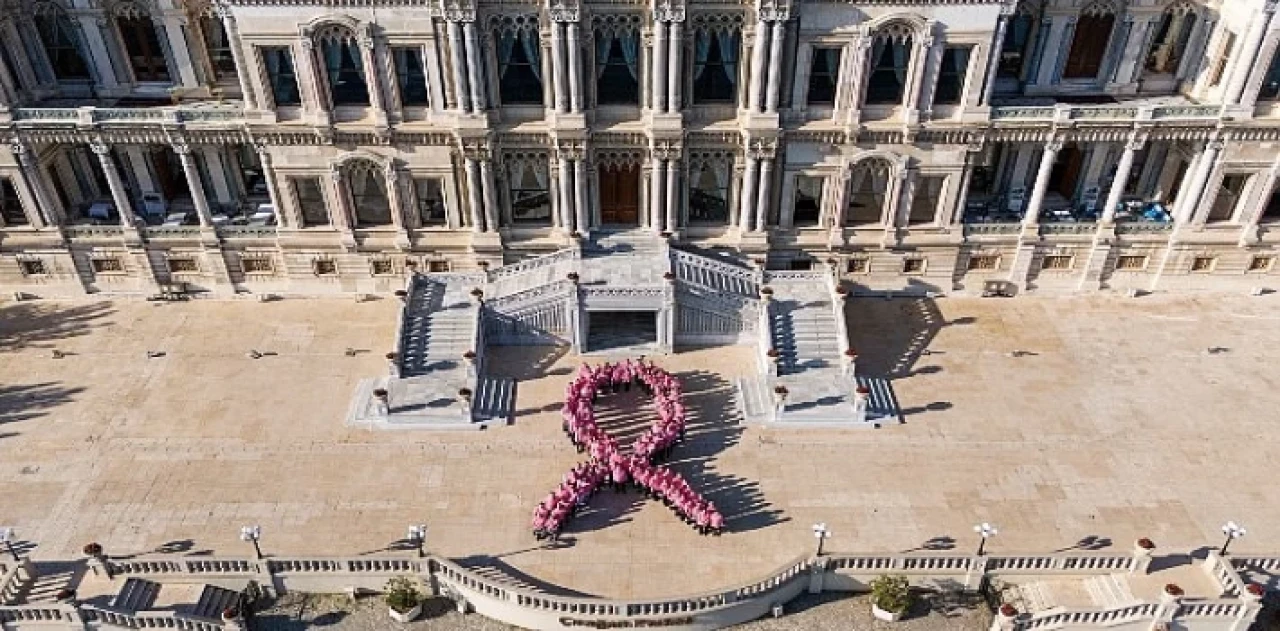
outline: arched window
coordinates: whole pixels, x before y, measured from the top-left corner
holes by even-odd
[[[695,45],[693,64],[693,98],[696,103],[731,103],[737,101],[737,89],[741,44],[741,26],[733,23],[708,23],[696,28],[694,41]]]
[[[599,23],[594,33],[595,41],[596,94],[598,104],[622,104],[635,105],[639,103],[640,52],[640,40],[637,25],[628,21],[623,23],[611,22]]]
[[[913,38],[910,26],[899,21],[886,26],[875,34],[870,53],[870,66],[865,103],[869,105],[901,105],[905,98],[907,77],[910,66]]]
[[[543,154],[508,154],[505,159],[512,220],[516,226],[549,226],[551,222],[551,203],[549,187],[549,165],[547,157]]]
[[[1039,20],[1035,10],[1031,3],[1023,2],[1019,6],[1016,14],[1009,19],[1002,44],[997,74],[998,78],[1021,79],[1027,58],[1032,54],[1030,49],[1035,35],[1035,30]]]
[[[34,19],[35,25],[51,67],[58,80],[86,80],[90,78],[89,70],[80,52],[74,27],[64,12],[51,2],[37,5]]]
[[[350,105],[359,106],[369,106],[369,93],[361,53],[354,33],[345,26],[331,25],[318,32],[316,36],[317,48],[328,85],[332,106]]]
[[[539,105],[543,103],[543,82],[540,44],[537,17],[520,15],[499,17],[495,27],[494,38],[496,45],[499,79],[499,95],[503,104],[518,104]]]
[[[689,223],[697,225],[727,225],[730,216],[729,207],[729,194],[732,169],[732,156],[727,152],[715,151],[711,152],[697,152],[690,155]]]
[[[141,82],[171,82],[171,77],[161,42],[160,26],[156,24],[145,10],[134,4],[124,4],[117,8],[115,21],[129,59],[135,80]]]
[[[1184,1],[1171,6],[1164,12],[1146,59],[1145,67],[1147,71],[1156,74],[1172,74],[1176,73],[1183,59],[1196,24],[1196,17],[1193,6]]]
[[[849,184],[850,188],[849,203],[845,215],[846,226],[876,225],[881,223],[887,200],[890,178],[892,174],[892,165],[882,158],[867,158],[853,167]]]
[[[1097,77],[1102,68],[1116,19],[1114,10],[1108,3],[1094,2],[1083,10],[1077,21],[1071,46],[1062,75],[1067,79],[1093,79]]]
[[[391,209],[386,187],[386,179],[382,168],[375,163],[365,160],[360,160],[351,164],[347,169],[347,180],[356,227],[362,228],[392,225]]]
[[[200,27],[209,61],[212,70],[216,81],[231,81],[236,79],[236,68],[230,42],[221,19],[215,15],[205,13],[200,19]]]

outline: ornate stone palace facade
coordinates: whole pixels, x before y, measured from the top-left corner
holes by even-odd
[[[1255,287],[1274,277],[1279,232],[1280,25],[1274,0],[929,0],[807,1],[556,0],[6,0],[0,21],[0,185],[0,286],[28,294],[151,293],[172,281],[215,293],[373,291],[397,286],[406,261],[425,271],[463,270],[555,251],[575,237],[626,228],[665,233],[695,246],[735,248],[774,269],[802,269],[831,261],[857,286],[877,290],[973,290],[994,279],[1042,289]]]

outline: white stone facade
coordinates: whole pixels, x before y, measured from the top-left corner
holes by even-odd
[[[214,293],[307,293],[394,290],[408,261],[425,271],[460,271],[554,251],[581,235],[626,228],[668,233],[695,245],[733,248],[774,269],[805,268],[814,261],[834,261],[860,289],[976,292],[990,279],[1042,290],[1248,289],[1275,283],[1279,255],[1280,21],[1270,0],[971,0],[747,3],[434,0],[304,3],[276,0],[10,0],[0,18],[0,127],[10,151],[0,151],[0,287],[27,294],[154,293],[173,281]]]

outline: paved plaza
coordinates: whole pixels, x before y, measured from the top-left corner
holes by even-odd
[[[730,384],[755,366],[747,347],[689,350],[658,361],[685,379],[692,410],[690,440],[675,450],[673,465],[723,508],[730,532],[719,539],[700,536],[657,502],[606,491],[573,523],[558,547],[541,547],[526,528],[532,508],[581,457],[561,433],[557,404],[578,358],[552,348],[494,348],[489,369],[519,380],[515,424],[473,432],[368,431],[344,426],[343,419],[357,380],[386,372],[383,354],[393,346],[398,302],[337,300],[21,303],[0,307],[0,522],[36,544],[36,558],[76,557],[85,543],[98,540],[112,556],[163,552],[246,556],[252,550],[236,538],[241,524],[260,523],[267,554],[316,556],[387,553],[414,523],[426,523],[432,550],[551,591],[635,598],[696,593],[755,579],[812,550],[811,523],[828,523],[830,549],[864,552],[974,547],[973,523],[990,520],[1001,528],[991,550],[1044,553],[1087,542],[1126,551],[1134,537],[1149,536],[1166,551],[1218,544],[1220,523],[1233,518],[1250,529],[1233,550],[1280,551],[1280,508],[1271,478],[1280,468],[1275,350],[1280,347],[1280,297],[1203,296],[850,300],[849,326],[862,371],[891,378],[907,423],[878,429],[804,430],[738,427]],[[633,435],[648,420],[614,405],[614,432]]]

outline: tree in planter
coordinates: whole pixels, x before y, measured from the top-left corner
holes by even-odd
[[[408,614],[421,604],[422,596],[415,581],[408,576],[392,577],[388,582],[385,589],[385,600],[390,609],[400,614]]]
[[[872,581],[871,586],[872,601],[875,607],[896,616],[902,615],[911,607],[913,600],[908,579],[904,576],[898,575],[883,575]]]

